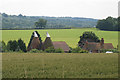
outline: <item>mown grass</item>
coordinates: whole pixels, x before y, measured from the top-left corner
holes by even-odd
[[[37,30],[41,36],[43,41],[45,40],[46,36],[46,32],[50,32],[49,33],[52,39],[52,41],[66,41],[67,44],[71,47],[77,47],[77,44],[80,39],[79,37],[81,36],[83,32],[88,31],[93,31],[100,39],[103,38],[104,38],[106,44],[107,43],[113,43],[113,46],[116,47],[117,47],[118,43],[118,32],[116,31],[104,31],[98,30],[95,28],[81,28],[79,29],[49,29],[41,30]],[[27,45],[28,45],[32,32],[36,30],[3,30],[2,33],[2,41],[3,39],[6,43],[10,40],[18,40],[20,38],[24,40]]]
[[[94,54],[90,54],[84,53],[85,54],[73,53],[75,54],[69,53],[50,53],[46,54],[42,53],[28,53],[24,54],[20,53],[3,53],[2,56],[2,77],[5,78],[117,78],[118,76],[118,54],[107,54],[103,53],[99,54],[99,53]]]

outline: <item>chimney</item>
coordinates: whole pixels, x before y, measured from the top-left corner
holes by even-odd
[[[88,43],[87,39],[85,43],[88,44]]]
[[[104,47],[104,38],[101,38],[101,42],[100,42],[102,50]]]
[[[85,45],[86,49],[88,49],[88,41],[86,39],[85,43],[86,47]]]

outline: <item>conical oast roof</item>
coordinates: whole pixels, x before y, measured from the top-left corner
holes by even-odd
[[[40,41],[38,37],[33,37],[33,39],[29,47],[28,46],[28,51],[32,50],[33,49],[40,49]]]
[[[39,38],[35,30],[33,33],[33,37],[29,46],[28,45],[27,51],[29,51],[33,49],[40,49],[40,44],[41,46]]]
[[[53,45],[52,41],[48,32],[47,31],[47,36],[44,42],[44,49],[43,47],[44,50],[48,48],[48,47],[52,47]]]

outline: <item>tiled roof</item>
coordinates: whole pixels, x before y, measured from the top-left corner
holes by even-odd
[[[83,46],[83,49],[90,50],[98,50],[102,49],[102,47],[100,43],[93,42],[89,42]],[[111,44],[113,43],[104,43],[103,48],[104,49],[114,49],[113,45]]]
[[[60,48],[64,50],[65,51],[69,51],[70,49],[66,42],[62,41],[57,41],[53,42],[53,45],[55,49],[59,49]]]
[[[100,48],[100,43],[90,42],[89,41],[87,45],[86,43],[83,47],[83,49],[92,50],[99,50]]]
[[[113,43],[104,43],[104,49],[114,49],[113,45],[111,44]]]

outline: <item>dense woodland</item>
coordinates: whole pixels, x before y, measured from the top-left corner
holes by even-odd
[[[99,20],[97,23],[96,29],[97,28],[101,30],[114,31],[120,31],[120,17],[116,18],[111,17],[107,17],[106,19]]]
[[[46,28],[64,28],[68,27],[66,28],[71,27],[92,27],[96,26],[98,20],[96,19],[87,18],[73,17],[55,17],[39,16],[23,16],[22,14],[16,15],[9,15],[5,13],[0,14],[2,15],[2,28],[8,28],[6,29],[15,28],[35,28],[35,22],[36,22],[41,18],[47,20]]]
[[[89,18],[72,17],[55,17],[39,16],[25,16],[21,14],[17,15],[9,15],[5,13],[0,13],[0,20],[3,20],[1,21],[0,22],[0,30],[1,28],[4,29],[27,29],[40,28],[40,25],[41,24],[38,24],[42,22],[39,20],[45,21],[45,25],[43,26],[41,26],[41,27],[46,28],[66,28],[81,27],[95,27],[101,30],[116,31],[120,31],[120,17],[118,18],[108,17],[105,19],[100,20]],[[38,21],[40,22],[38,23],[37,23]]]

